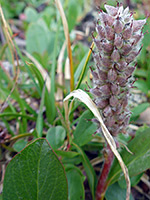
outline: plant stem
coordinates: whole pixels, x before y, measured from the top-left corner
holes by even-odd
[[[112,150],[111,150],[109,145],[107,144],[106,150],[104,154],[105,160],[104,164],[100,177],[98,181],[96,192],[96,200],[103,200],[103,199],[105,195],[106,190],[108,185],[107,178],[111,167],[114,159],[114,156]]]

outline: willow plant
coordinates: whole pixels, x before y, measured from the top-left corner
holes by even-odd
[[[136,67],[135,60],[139,54],[142,48],[141,41],[144,35],[142,32],[143,27],[146,22],[146,19],[142,20],[134,20],[132,11],[130,13],[128,6],[125,10],[122,4],[117,3],[117,6],[115,7],[109,5],[105,5],[106,13],[101,10],[99,12],[99,18],[97,22],[96,27],[97,37],[93,36],[93,40],[95,44],[96,48],[95,53],[93,50],[93,55],[95,63],[95,69],[90,68],[93,76],[94,87],[89,90],[94,96],[94,100],[102,115],[104,122],[108,129],[110,133],[115,139],[117,144],[117,135],[120,133],[126,133],[126,129],[128,125],[130,118],[131,113],[129,109],[128,102],[130,88],[132,87],[134,80],[132,75]],[[97,200],[103,199],[106,189],[108,184],[107,179],[114,157],[112,151],[107,143],[105,154],[105,160],[102,172],[98,182],[97,188],[96,195]]]

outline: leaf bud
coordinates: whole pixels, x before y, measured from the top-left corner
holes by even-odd
[[[127,126],[129,123],[130,119],[130,115],[128,116],[124,119],[123,125],[124,123],[124,126]]]
[[[121,60],[117,63],[116,63],[115,67],[118,71],[122,72],[120,71],[125,71],[127,67],[127,62],[126,64],[125,60],[121,59],[123,60]]]
[[[118,100],[116,96],[111,96],[111,98],[109,100],[110,106],[114,107],[118,104]]]
[[[123,40],[121,36],[122,35],[117,35],[116,33],[115,37],[114,44],[116,48],[120,49],[121,48],[123,44]]]
[[[103,56],[101,60],[104,67],[109,67],[113,64],[112,63],[109,58],[108,59],[105,55],[104,58]]]
[[[118,114],[116,115],[121,114],[123,108],[121,104],[120,103],[116,106],[115,111],[115,115]]]
[[[118,10],[119,9],[109,5],[104,5],[104,6],[106,10],[109,15],[113,16],[117,15]]]
[[[115,81],[117,78],[117,74],[115,70],[114,69],[110,69],[108,72],[108,81],[111,82]]]
[[[107,53],[113,52],[112,51],[113,49],[113,45],[110,43],[104,43],[102,44],[103,50]]]
[[[123,23],[119,20],[119,18],[118,16],[114,23],[114,29],[115,33],[119,34],[120,33],[122,32],[124,27]]]
[[[93,54],[94,60],[96,63],[100,63],[100,61],[101,57],[99,53],[95,53],[93,50]]]
[[[129,53],[132,49],[132,45],[128,44],[126,44],[122,47],[122,51],[123,55],[128,55]]]
[[[118,95],[120,92],[120,86],[119,88],[118,84],[116,84],[112,83],[111,86],[111,91],[113,95]]]
[[[126,57],[125,58],[126,62],[129,63],[133,62],[138,54],[138,52],[132,52]]]
[[[142,29],[142,28],[146,22],[146,19],[142,20],[134,20],[133,23],[133,32],[136,32]]]
[[[132,35],[133,29],[132,28],[132,24],[124,30],[123,34],[123,38],[126,40],[130,39]]]
[[[111,133],[114,137],[118,135],[120,131],[120,126],[118,124],[115,124],[115,126],[114,124],[112,128],[111,126]]]
[[[97,87],[95,88],[91,88],[89,91],[96,96],[100,97],[101,95],[101,93]]]
[[[97,80],[99,79],[99,77],[97,73],[98,72],[93,71],[93,70],[90,66],[90,69],[94,79]]]
[[[104,28],[100,25],[97,25],[97,29],[99,36],[101,39],[105,38],[105,32]]]
[[[115,124],[115,120],[113,116],[111,117],[107,117],[105,121],[106,122],[104,122],[107,127],[111,127]]]
[[[104,24],[108,24],[106,25],[112,26],[114,22],[115,19],[109,15],[105,13],[102,11],[100,11],[100,16],[101,22]]]
[[[143,38],[143,34],[137,34],[133,36],[134,42],[134,46]]]
[[[95,39],[93,39],[96,46],[99,51],[102,51],[102,47],[99,39],[93,38]]]
[[[98,74],[100,79],[104,81],[107,79],[107,72],[104,71],[99,68],[98,69]]]
[[[131,76],[135,69],[135,67],[128,67],[125,72],[125,74],[127,78]]]
[[[122,103],[123,108],[126,108],[128,104],[128,96],[126,95],[125,94],[121,101],[121,105]]]
[[[113,114],[111,107],[108,105],[103,111],[104,116],[107,117],[114,115]]]
[[[106,34],[106,38],[111,41],[112,40],[113,40],[115,36],[114,31],[115,30],[111,29],[113,28],[107,25],[105,27]]]
[[[114,49],[113,53],[111,54],[111,58],[114,62],[118,62],[120,58],[120,55],[117,49]]]
[[[122,76],[118,76],[117,81],[121,87],[127,86],[126,85],[127,82],[126,78]]]
[[[99,91],[100,91],[102,95],[110,95],[110,87],[108,85],[104,85],[100,87],[99,86]]]
[[[97,99],[96,102],[97,107],[101,109],[105,108],[108,104],[108,102],[109,104],[108,99]]]

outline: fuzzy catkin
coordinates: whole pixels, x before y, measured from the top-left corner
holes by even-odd
[[[105,5],[106,13],[101,10],[100,9],[99,18],[96,25],[97,38],[93,36],[93,40],[95,44],[96,48],[96,52],[93,52],[93,55],[96,66],[95,70],[91,70],[93,76],[94,88],[91,88],[90,91],[95,97],[95,102],[97,106],[100,110],[102,114],[104,122],[110,132],[113,136],[117,136],[118,133],[125,133],[128,125],[131,114],[129,110],[128,105],[129,90],[133,83],[132,74],[136,66],[132,65],[141,50],[141,41],[144,35],[142,32],[142,28],[146,22],[146,19],[142,20],[133,20],[133,14],[129,12],[129,8],[124,9],[122,4],[118,3],[116,7]]]

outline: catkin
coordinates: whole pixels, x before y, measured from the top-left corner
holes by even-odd
[[[129,8],[124,9],[122,4],[118,3],[116,7],[105,5],[106,13],[100,10],[99,14],[99,18],[97,22],[96,27],[97,37],[92,36],[97,50],[93,52],[93,55],[95,63],[95,69],[90,68],[93,76],[94,87],[89,90],[95,97],[95,102],[97,106],[100,110],[103,117],[104,122],[110,132],[113,136],[117,136],[118,133],[125,133],[129,122],[131,113],[128,107],[129,90],[132,86],[133,82],[132,74],[135,69],[136,65],[133,66],[133,63],[139,54],[141,50],[141,41],[144,35],[142,32],[143,27],[146,22],[146,19],[142,20],[134,20],[133,15],[129,10]]]

